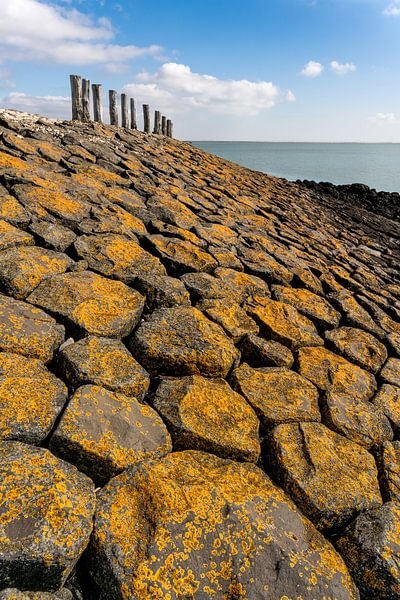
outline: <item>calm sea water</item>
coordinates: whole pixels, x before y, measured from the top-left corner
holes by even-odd
[[[393,191],[400,192],[400,144],[306,143],[235,142],[192,141],[192,144],[206,151],[253,169],[291,180],[304,179],[319,181],[329,181],[336,184],[363,183],[380,191]]]

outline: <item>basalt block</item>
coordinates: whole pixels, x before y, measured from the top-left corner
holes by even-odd
[[[141,404],[136,400],[97,386],[87,385],[78,389],[72,397],[50,441],[50,448],[54,454],[74,464],[98,484],[103,485],[112,477],[119,473],[129,465],[151,458],[158,458],[171,451],[171,440],[164,423],[155,411],[147,405]]]
[[[323,398],[322,403],[322,407],[323,421],[329,428],[347,438],[362,446],[369,448],[375,445],[383,443],[384,441],[393,439],[393,431],[387,418],[382,410],[372,403],[344,393],[340,393],[332,391],[327,393]]]
[[[85,384],[96,384],[116,392],[142,399],[148,390],[150,383],[149,375],[133,357],[121,341],[113,339],[94,336],[89,336],[65,347],[58,355],[57,361],[60,372],[70,385],[75,388]]]
[[[26,232],[11,225],[8,221],[4,220],[0,220],[0,252],[9,248],[24,245],[22,246],[32,245],[34,244],[34,240],[33,236]]]
[[[391,423],[397,434],[400,429],[400,390],[397,386],[393,386],[388,384],[383,384],[371,401],[377,407],[385,414]]]
[[[248,334],[241,340],[240,349],[243,361],[254,367],[286,367],[289,369],[293,366],[294,360],[293,354],[289,349],[278,342],[271,340],[267,340],[253,334]]]
[[[325,329],[330,329],[338,326],[341,316],[326,299],[306,289],[299,289],[281,286],[273,286],[273,291],[275,298],[279,301],[293,306],[302,314],[314,321],[316,324]]]
[[[164,237],[160,235],[153,235],[148,237],[148,242],[152,250],[161,260],[166,266],[171,275],[178,276],[188,272],[212,272],[218,265],[215,259],[208,253],[189,241],[185,241],[175,238]]]
[[[223,287],[229,290],[233,298],[241,305],[249,296],[257,295],[258,296],[270,296],[270,291],[268,285],[261,278],[229,268],[218,267],[215,271],[215,276],[220,280]]]
[[[387,348],[372,335],[360,329],[348,327],[340,327],[340,328],[327,332],[325,336],[328,344],[336,351],[352,362],[369,371],[375,373],[380,369],[387,358]]]
[[[245,306],[246,310],[259,324],[262,332],[268,337],[285,345],[294,351],[304,346],[316,346],[323,345],[323,340],[319,335],[314,325],[308,318],[301,314],[293,307],[289,305],[263,297],[256,296],[248,300]]]
[[[74,261],[66,255],[34,246],[12,248],[0,252],[0,282],[4,290],[9,294],[19,299],[24,299],[45,279],[54,275],[63,273],[73,266]]]
[[[396,599],[400,598],[400,506],[392,501],[381,507],[369,510],[358,516],[356,520],[348,526],[336,542],[337,547],[344,559],[361,593],[363,598],[373,598],[379,600]]]
[[[47,436],[67,400],[67,389],[64,383],[54,376],[39,360],[5,352],[0,352],[0,440],[16,440],[32,444],[40,444]]]
[[[47,450],[16,442],[0,442],[0,504],[2,511],[0,526],[0,588],[15,587],[19,589],[50,591],[56,590],[63,585],[87,544],[91,533],[95,499],[93,483],[73,466],[55,457]]]
[[[397,502],[400,505],[400,441],[385,441],[382,445],[378,447],[375,454],[376,456],[379,474],[379,479],[382,493],[384,500]]]
[[[380,376],[384,382],[398,387],[400,388],[400,359],[394,358],[389,358],[380,373]]]
[[[143,463],[115,478],[99,495],[90,555],[92,572],[102,591],[101,598],[152,600],[156,598],[203,597],[252,599],[267,597],[275,598],[292,597],[314,598],[331,597],[340,600],[356,600],[358,594],[339,555],[260,469],[248,463],[242,464],[194,451],[185,451],[172,454],[156,462]]]
[[[124,236],[115,234],[101,234],[90,236],[84,235],[79,237],[75,244],[75,248],[79,257],[88,261],[89,267],[105,276],[120,280],[126,283],[133,283],[138,276],[150,277],[166,275],[166,270],[157,258],[153,256],[145,250],[136,242]]]
[[[24,302],[16,300],[0,294],[0,350],[20,354],[29,357],[37,358],[46,363],[51,361],[54,353],[64,340],[65,334],[64,327],[43,311]]]
[[[247,334],[258,334],[259,328],[255,321],[250,317],[242,307],[233,301],[228,299],[220,299],[218,300],[205,300],[197,304],[197,308],[201,310],[208,318],[222,326],[226,333],[237,343]]]
[[[376,389],[376,380],[372,374],[351,363],[342,357],[322,347],[308,347],[300,349],[298,353],[299,373],[311,381],[321,390],[326,391],[331,390],[336,392],[343,393],[356,398],[367,400],[372,397]]]
[[[320,421],[321,417],[318,407],[318,391],[315,386],[299,374],[284,368],[263,368],[255,369],[244,363],[233,371],[231,377],[233,388],[243,395],[259,416],[265,426],[270,427],[279,423],[291,422]]]
[[[339,528],[346,524],[360,512],[380,505],[382,501],[378,481],[378,475],[374,459],[365,449],[336,433],[319,423],[279,424],[269,435],[266,459],[274,476],[282,487],[292,498],[310,520],[321,530]]]
[[[254,411],[240,394],[234,392],[223,379],[210,380],[198,375],[194,375],[181,378],[163,378],[158,388],[154,400],[154,406],[167,424],[172,436],[175,449],[194,449],[207,451],[226,458],[256,462],[260,454],[260,445],[258,437],[259,422]]]
[[[226,376],[238,356],[238,351],[219,325],[206,318],[198,309],[190,307],[177,307],[166,309],[160,309],[153,312],[150,317],[141,324],[128,344],[133,354],[146,369],[152,374],[175,375],[203,374],[210,376]]]
[[[81,333],[117,338],[125,337],[130,333],[139,321],[144,305],[145,300],[143,296],[120,282],[110,280],[89,271],[84,271],[77,273],[68,273],[54,276],[42,282],[28,298],[28,302],[35,304],[64,320],[67,324]]]

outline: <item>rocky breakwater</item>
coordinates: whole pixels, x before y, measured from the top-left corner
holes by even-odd
[[[340,600],[400,598],[400,223],[318,192],[239,167],[178,141],[99,125],[56,122],[2,110],[0,120],[0,599],[30,600],[198,600],[323,599]]]

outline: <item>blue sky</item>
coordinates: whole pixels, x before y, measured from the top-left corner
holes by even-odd
[[[136,98],[139,104],[146,102],[174,119],[176,136],[187,139],[298,141],[337,141],[400,142],[400,0],[234,0],[16,0],[0,2],[0,105],[69,119],[70,111],[68,74],[78,73],[96,83],[128,93]]]

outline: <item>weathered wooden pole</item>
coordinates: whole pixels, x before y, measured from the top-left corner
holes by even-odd
[[[110,124],[113,125],[118,126],[118,121],[117,100],[117,92],[114,90],[109,90],[109,104]]]
[[[82,120],[86,122],[90,122],[90,81],[86,79],[82,79]]]
[[[136,113],[136,109],[134,97],[130,99],[131,120],[131,129],[137,129]]]
[[[162,116],[162,122],[161,129],[162,135],[166,135],[167,131],[167,121],[166,116]]]
[[[171,120],[169,118],[167,121],[167,137],[173,138],[173,124]]]
[[[102,104],[101,100],[102,96],[102,86],[99,84],[92,84],[93,107],[94,117],[94,121],[102,123]]]
[[[156,110],[154,114],[154,128],[153,133],[156,134],[161,134],[161,112],[157,110]]]
[[[122,95],[121,93],[121,124],[123,128],[128,128],[129,124],[128,111],[128,99],[127,95],[123,93]]]
[[[70,75],[71,94],[72,104],[72,120],[82,121],[82,80],[80,76],[76,75]]]
[[[148,104],[143,104],[143,110],[144,128],[144,132],[146,133],[150,133],[150,108]]]

